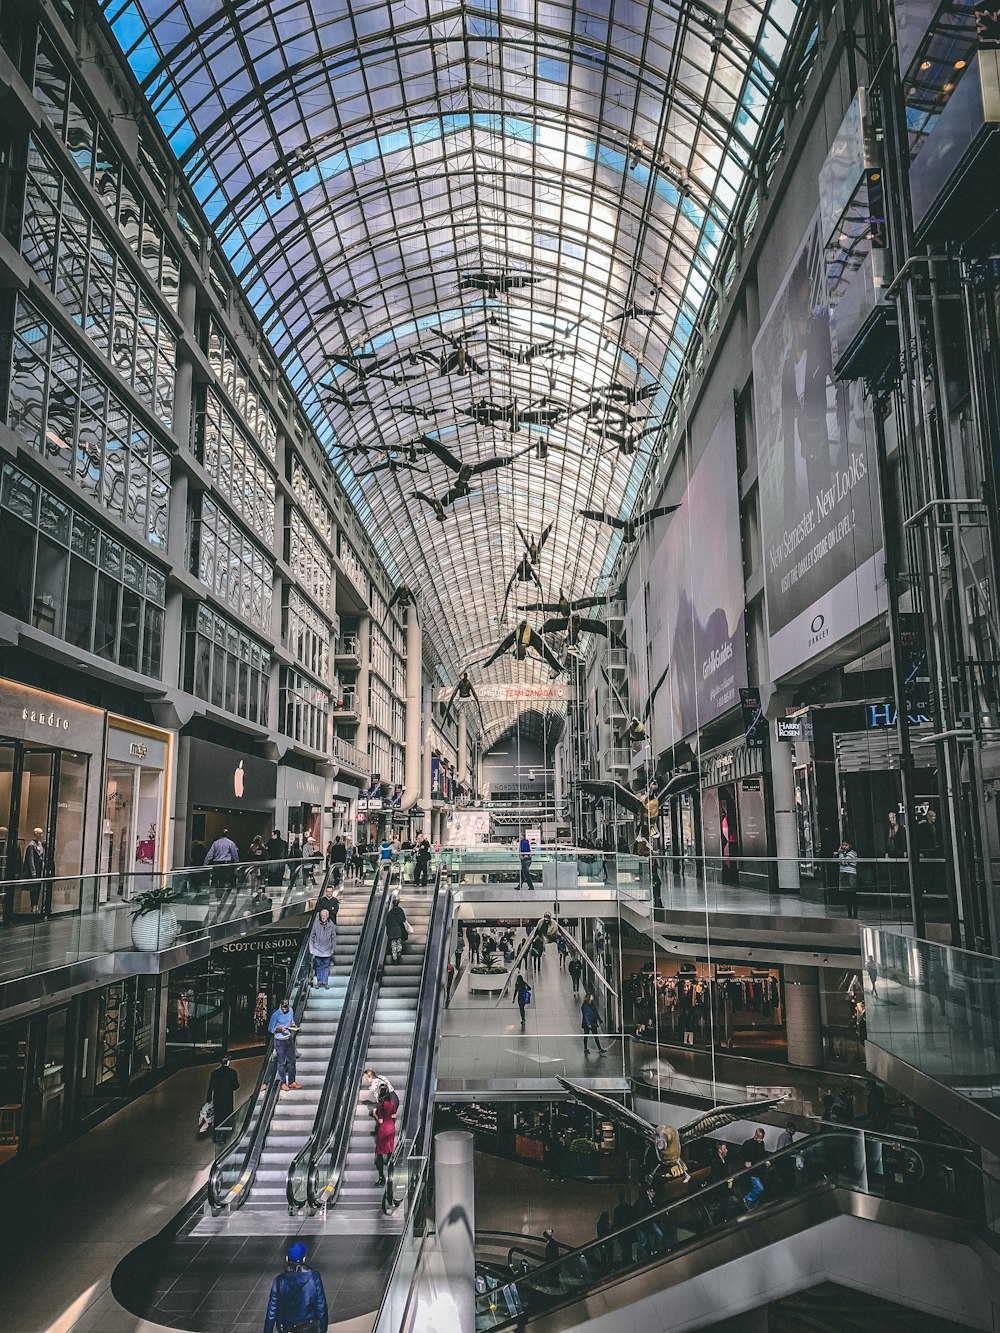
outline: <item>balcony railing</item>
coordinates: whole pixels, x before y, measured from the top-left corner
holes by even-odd
[[[341,635],[335,641],[335,658],[345,658],[360,659],[360,644],[357,635]]]
[[[360,773],[365,774],[369,772],[369,759],[366,751],[339,737],[334,737],[332,743],[332,751],[338,762],[354,768]]]

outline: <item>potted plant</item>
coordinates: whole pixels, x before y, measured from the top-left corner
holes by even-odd
[[[470,967],[468,984],[470,992],[479,992],[496,993],[502,990],[508,975],[507,968],[500,964],[478,964]]]
[[[180,933],[180,923],[170,904],[174,897],[173,889],[161,887],[149,890],[135,896],[131,901],[131,931],[133,946],[140,951],[147,952],[170,947]]]
[[[598,1143],[586,1137],[578,1137],[572,1141],[569,1147],[570,1159],[570,1171],[576,1176],[590,1176],[594,1170],[596,1156],[598,1152]]]

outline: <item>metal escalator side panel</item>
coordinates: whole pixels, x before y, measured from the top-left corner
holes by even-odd
[[[247,1111],[236,1137],[217,1158],[210,1172],[207,1193],[212,1211],[240,1208],[246,1200],[252,1187],[265,1137],[278,1100],[277,1057],[272,1040],[252,1093],[247,1103]],[[307,991],[311,967],[307,933],[301,945],[293,967],[288,992],[291,1011],[296,1022],[300,1016]]]
[[[432,1124],[431,1109],[435,1090],[440,1031],[444,1010],[445,969],[448,955],[453,907],[453,896],[450,888],[441,893],[442,869],[439,865],[435,878],[414,1031],[409,1059],[408,1092],[397,1152],[393,1159],[393,1167],[397,1166],[397,1156],[404,1148],[413,1155],[426,1155]]]
[[[286,1194],[290,1211],[307,1205],[312,1210],[329,1207],[337,1200],[350,1133],[345,1131],[345,1109],[351,1104],[351,1117],[364,1057],[378,989],[377,978],[386,948],[384,922],[390,898],[392,871],[391,865],[375,880],[370,904],[364,923],[353,970],[311,1135],[288,1169]]]

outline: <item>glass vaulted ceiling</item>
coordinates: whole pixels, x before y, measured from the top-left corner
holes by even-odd
[[[216,4],[157,0],[107,0],[104,12],[226,255],[394,577],[416,588],[446,681],[515,626],[529,589],[517,584],[502,618],[506,586],[523,551],[519,537],[553,527],[537,569],[548,598],[604,593],[620,538],[576,514],[585,506],[627,516],[637,503],[693,330],[715,293],[765,145],[764,130],[800,8],[791,0],[588,2],[303,0]],[[419,441],[429,434],[467,463],[502,455],[515,461],[472,478],[470,494],[448,506],[443,524],[412,491],[443,496],[456,476]],[[508,656],[472,679],[537,681],[550,675],[534,657],[519,665]],[[510,714],[487,705],[491,734],[510,722]],[[554,410],[551,421],[520,416],[536,407]],[[483,286],[462,279],[486,273]]]

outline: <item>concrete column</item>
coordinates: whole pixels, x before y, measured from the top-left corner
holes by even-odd
[[[366,616],[360,620],[358,625],[359,665],[356,677],[356,685],[358,704],[359,722],[356,733],[355,745],[367,754],[369,741],[369,681],[371,650],[371,619]]]
[[[784,1004],[787,1038],[788,1060],[790,1064],[804,1066],[822,1066],[822,1049],[819,992],[819,972],[817,968],[786,965],[784,969]]]
[[[770,741],[771,786],[774,817],[776,855],[778,859],[777,880],[779,889],[799,891],[800,884],[794,784],[793,749],[791,744],[776,740],[773,727],[769,727]]]
[[[435,1218],[438,1248],[443,1259],[449,1293],[454,1300],[457,1314],[456,1333],[475,1333],[475,1203],[473,1135],[464,1131],[442,1131],[434,1136]]]
[[[456,780],[461,783],[466,781],[468,771],[467,755],[468,749],[467,718],[466,708],[460,704],[457,725],[457,747]]]
[[[405,684],[406,691],[405,714],[404,788],[400,807],[405,811],[417,801],[421,793],[420,745],[423,728],[422,687],[422,633],[415,605],[411,604],[407,610]]]

